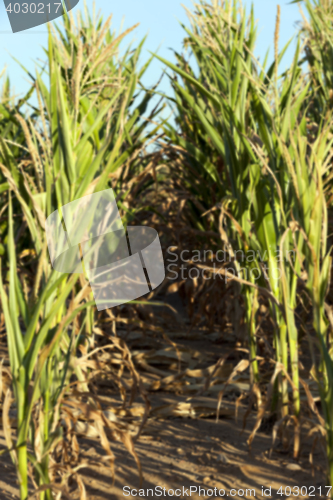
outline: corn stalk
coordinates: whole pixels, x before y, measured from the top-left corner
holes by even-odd
[[[41,500],[53,498],[53,476],[52,451],[62,437],[59,419],[59,406],[66,391],[71,374],[75,374],[77,380],[86,391],[85,374],[75,361],[78,345],[83,342],[88,350],[87,336],[92,336],[95,309],[91,291],[87,281],[83,276],[62,274],[52,269],[49,261],[45,231],[45,220],[50,214],[64,205],[87,194],[113,187],[123,208],[125,223],[133,217],[133,211],[124,202],[137,187],[134,180],[139,177],[142,188],[150,181],[146,171],[150,161],[146,159],[145,146],[156,134],[158,126],[146,128],[159,109],[154,109],[145,116],[152,95],[150,91],[140,91],[140,80],[149,62],[140,68],[138,64],[143,42],[134,50],[128,49],[120,56],[119,44],[132,29],[117,36],[110,31],[110,18],[103,24],[102,19],[91,18],[88,13],[85,23],[79,13],[77,23],[65,16],[63,29],[56,27],[56,32],[49,32],[47,55],[48,87],[44,82],[41,73],[37,72],[32,90],[36,89],[39,105],[32,121],[17,113],[14,118],[28,153],[28,161],[24,164],[4,139],[0,139],[0,166],[3,183],[3,199],[7,199],[7,242],[0,285],[1,301],[4,312],[15,401],[17,409],[17,432],[15,450],[12,455],[18,471],[21,500],[28,499],[28,463],[32,463],[34,484],[44,490],[39,493]],[[33,283],[20,274],[18,264],[25,255],[33,255],[38,263],[32,271],[35,278]],[[14,212],[23,216],[23,228],[13,221]]]

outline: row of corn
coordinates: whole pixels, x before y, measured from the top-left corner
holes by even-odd
[[[54,211],[79,197],[113,186],[125,224],[130,223],[146,201],[142,194],[150,185],[167,182],[166,175],[176,176],[188,194],[190,220],[196,231],[213,230],[220,233],[219,244],[229,251],[233,268],[232,279],[238,282],[244,301],[253,394],[267,390],[265,404],[258,406],[258,427],[266,411],[278,411],[282,429],[292,421],[294,426],[294,458],[299,456],[302,410],[301,401],[302,381],[299,376],[299,324],[296,313],[302,290],[310,307],[314,335],[309,335],[309,349],[312,359],[312,378],[317,382],[321,403],[321,415],[317,412],[326,436],[330,484],[333,484],[333,379],[331,311],[326,301],[331,269],[329,223],[332,198],[332,117],[333,7],[330,2],[303,1],[306,10],[290,68],[281,74],[278,66],[288,47],[279,48],[280,9],[277,13],[273,64],[255,59],[257,29],[253,9],[248,16],[239,0],[214,0],[194,6],[184,40],[185,54],[176,54],[176,65],[156,56],[171,72],[172,97],[166,98],[174,110],[175,122],[166,123],[159,116],[164,104],[153,108],[154,86],[146,90],[140,82],[150,62],[140,64],[143,43],[124,50],[122,40],[131,30],[118,35],[110,31],[110,22],[85,12],[85,18],[79,13],[77,21],[65,16],[63,29],[56,27],[49,33],[45,68],[29,76],[33,82],[29,93],[18,101],[11,98],[9,80],[4,83],[0,106],[0,246],[1,260],[0,283],[1,311],[6,330],[13,392],[17,410],[17,435],[13,442],[7,417],[12,397],[9,389],[3,397],[3,426],[9,451],[18,471],[21,500],[29,496],[29,472],[42,500],[62,497],[53,486],[52,453],[62,436],[58,406],[74,378],[84,387],[85,375],[74,360],[82,343],[88,348],[96,319],[92,294],[86,276],[61,274],[50,266],[45,233],[45,219]],[[257,345],[259,304],[263,296],[268,302],[273,327],[272,338],[275,366],[268,388],[263,388]],[[169,163],[168,174],[155,175],[154,166],[161,161]],[[239,251],[246,257],[251,251],[251,260],[234,258]],[[218,213],[218,217],[205,218],[205,212]],[[31,105],[32,94],[39,105]]]

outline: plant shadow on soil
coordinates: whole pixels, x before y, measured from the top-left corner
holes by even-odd
[[[272,488],[272,498],[286,498],[275,495],[280,487],[306,486],[325,487],[325,458],[319,451],[314,454],[315,472],[313,477],[308,459],[310,444],[303,446],[300,461],[296,465],[289,455],[275,450],[269,458],[271,436],[261,432],[257,434],[250,454],[246,442],[250,432],[248,428],[241,434],[242,425],[231,418],[226,419],[222,417],[218,423],[211,419],[174,419],[149,421],[148,430],[135,446],[142,465],[143,477],[142,489],[153,489],[157,486],[173,490],[194,487],[207,489],[224,489],[229,497],[231,488],[243,489],[246,497],[246,489],[255,490],[255,497],[262,497],[261,487]],[[115,454],[115,469],[116,479],[113,487],[110,467],[97,465],[81,469],[80,474],[85,484],[89,500],[125,499],[123,488],[127,486],[136,490],[140,488],[138,471],[134,460],[120,443],[112,443],[112,448]],[[15,470],[7,458],[1,457],[0,500],[7,500],[18,497]],[[97,440],[85,439],[81,443],[82,461],[94,461],[104,453]],[[72,499],[79,499],[79,494],[73,483]],[[195,500],[201,497],[193,489],[191,497]],[[295,465],[295,470],[289,470],[286,466]],[[253,492],[246,498],[254,498]],[[150,492],[150,498],[158,497]],[[228,403],[230,410],[233,405]],[[255,420],[250,418],[252,425]]]
[[[80,462],[90,464],[78,471],[86,487],[88,500],[116,500],[126,498],[123,488],[153,490],[157,486],[171,490],[180,489],[183,497],[183,488],[189,490],[193,486],[191,498],[195,500],[202,498],[198,493],[200,487],[204,490],[208,499],[207,489],[225,490],[225,496],[240,498],[243,494],[231,494],[230,489],[243,490],[246,498],[262,497],[262,488],[272,488],[272,498],[285,499],[287,495],[277,495],[278,488],[306,486],[308,494],[310,485],[325,492],[326,474],[326,460],[323,451],[318,445],[313,453],[313,466],[308,462],[314,439],[302,439],[300,458],[297,464],[292,458],[292,449],[285,450],[277,440],[272,450],[272,433],[273,423],[269,419],[262,424],[249,450],[247,441],[255,424],[256,412],[252,412],[246,419],[246,425],[243,431],[243,418],[247,408],[246,399],[238,405],[236,419],[236,399],[240,394],[226,393],[221,406],[220,419],[216,422],[217,393],[208,392],[191,400],[201,408],[210,409],[203,418],[176,417],[170,413],[165,419],[155,415],[154,409],[186,402],[189,395],[160,390],[149,394],[152,409],[151,414],[135,447],[142,466],[143,481],[140,487],[138,469],[134,459],[120,442],[110,442],[115,458],[115,482],[113,486],[110,466],[105,459],[105,465],[95,465],[105,453],[97,438],[79,437],[81,453]],[[178,336],[176,345],[184,350],[189,349],[197,353],[204,353],[208,367],[218,360],[222,354],[232,350],[232,345],[225,336],[224,342],[211,340],[207,336],[203,339],[193,331],[192,339],[187,334]],[[15,469],[8,454],[0,456],[0,500],[19,499]],[[120,400],[110,385],[104,381],[99,387],[98,394],[120,404]],[[79,500],[80,494],[75,480],[72,481],[70,499]],[[2,430],[0,436],[1,449],[6,447]],[[148,498],[159,498],[157,494],[150,491]],[[298,498],[311,498],[306,493]],[[178,303],[179,312],[184,313]],[[135,404],[139,405],[140,400],[136,399]],[[201,369],[206,367],[198,362]]]

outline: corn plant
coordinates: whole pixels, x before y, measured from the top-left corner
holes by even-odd
[[[279,12],[277,18],[274,61],[267,70],[266,60],[261,66],[253,55],[255,32],[253,11],[246,22],[246,14],[239,3],[225,1],[212,5],[202,2],[196,6],[196,13],[191,15],[192,30],[187,30],[186,44],[195,56],[198,70],[193,69],[183,56],[178,56],[178,66],[159,58],[178,76],[172,77],[177,115],[176,119],[181,129],[181,133],[169,126],[164,129],[171,141],[184,150],[198,170],[201,159],[201,175],[206,176],[216,197],[220,200],[223,212],[227,217],[225,229],[236,251],[240,249],[245,255],[248,250],[265,257],[264,263],[257,258],[245,264],[248,284],[243,284],[249,333],[249,348],[252,365],[252,381],[259,381],[259,375],[256,363],[255,330],[255,292],[259,286],[269,292],[271,314],[274,324],[274,344],[280,375],[278,394],[282,425],[289,421],[289,397],[288,382],[292,384],[293,404],[292,420],[295,424],[294,457],[298,457],[300,433],[300,401],[298,355],[298,330],[296,326],[295,312],[300,272],[307,257],[304,253],[305,231],[292,231],[295,221],[296,191],[292,189],[290,176],[295,166],[295,154],[286,155],[286,147],[290,152],[301,139],[294,137],[294,129],[298,127],[308,140],[306,115],[309,103],[310,83],[302,72],[301,48],[298,42],[292,66],[281,76],[278,71],[279,63],[289,44],[278,52]],[[265,279],[250,280],[251,270],[264,265]],[[240,277],[241,266],[236,261],[235,265]],[[312,202],[304,198],[310,208]],[[291,380],[289,376],[289,365],[291,370]],[[217,165],[223,166],[219,172]]]
[[[329,466],[329,473],[331,484],[333,479],[332,470],[333,457],[332,450],[332,398],[331,394],[332,372],[331,342],[328,327],[328,319],[325,312],[325,299],[330,277],[332,259],[330,255],[331,251],[327,249],[328,229],[327,207],[324,192],[324,176],[331,167],[332,149],[331,129],[332,123],[331,118],[327,116],[328,125],[321,124],[317,139],[309,144],[306,127],[296,127],[295,131],[290,135],[290,147],[288,148],[280,136],[279,141],[284,154],[292,183],[294,205],[292,209],[293,221],[290,225],[290,229],[294,234],[298,232],[300,244],[297,249],[300,255],[301,266],[306,272],[306,286],[312,302],[313,312],[313,326],[317,336],[320,353],[320,364],[310,343],[315,377],[318,383],[325,422],[327,439],[327,451]]]
[[[9,267],[8,273],[1,272],[0,292],[6,327],[10,362],[17,413],[17,434],[15,446],[11,454],[18,471],[21,499],[28,499],[28,461],[32,464],[34,471],[33,479],[37,487],[50,488],[50,454],[63,435],[58,423],[59,414],[58,401],[64,389],[69,384],[69,378],[74,369],[72,354],[77,348],[77,339],[69,334],[68,327],[91,302],[83,300],[88,295],[87,288],[66,304],[78,277],[77,273],[70,278],[51,270],[46,258],[45,240],[39,259],[36,276],[31,291],[28,283],[19,278],[17,271],[17,257],[14,240],[14,230],[11,195],[9,195],[9,207],[8,218],[9,224],[8,245]],[[40,493],[41,498],[52,498],[51,488]],[[11,436],[7,429],[6,436],[8,448],[13,449]],[[28,294],[33,295],[35,300],[33,308]],[[32,418],[37,412],[37,426]],[[4,277],[8,282],[8,292]]]
[[[192,31],[186,29],[188,36],[185,42],[192,50],[199,68],[199,77],[195,78],[195,72],[183,57],[178,56],[178,67],[160,58],[167,65],[182,79],[183,86],[174,79],[175,101],[178,111],[176,120],[183,131],[181,135],[169,125],[164,129],[171,142],[185,150],[190,162],[194,175],[199,171],[202,179],[196,192],[194,183],[189,180],[194,195],[208,207],[213,202],[218,203],[222,201],[226,210],[232,198],[238,212],[233,214],[246,233],[250,232],[249,204],[243,181],[249,158],[249,152],[240,138],[250,119],[247,103],[249,92],[249,80],[242,78],[243,61],[252,68],[252,59],[250,54],[254,47],[256,36],[253,13],[248,23],[243,11],[238,22],[238,5],[227,1],[222,7],[205,4],[196,5],[197,14],[191,15]],[[252,378],[253,382],[258,382],[259,375],[256,354],[255,327],[254,320],[256,309],[255,288],[246,288],[244,295],[246,303]],[[234,237],[237,241],[237,249],[248,250],[243,232],[239,233],[234,227]],[[237,117],[237,124],[233,123],[233,117]],[[236,267],[240,268],[239,262],[235,261]],[[210,193],[214,193],[212,201]]]
[[[157,112],[155,108],[146,118],[144,114],[152,95],[150,91],[140,92],[140,79],[148,65],[138,66],[142,43],[135,50],[127,49],[120,55],[119,43],[131,30],[117,36],[110,31],[110,18],[104,25],[101,18],[91,18],[87,12],[85,28],[80,14],[76,25],[73,19],[65,18],[63,29],[56,27],[56,32],[50,32],[46,51],[49,86],[45,84],[41,74],[37,72],[34,83],[39,104],[35,120],[26,121],[23,115],[14,114],[15,124],[18,128],[29,156],[24,164],[12,150],[5,139],[1,139],[0,152],[0,166],[8,220],[5,270],[3,267],[0,289],[2,306],[4,311],[17,414],[17,434],[15,446],[11,446],[11,436],[7,433],[7,443],[18,471],[21,500],[28,499],[28,463],[32,464],[34,486],[40,489],[40,499],[53,498],[52,491],[56,491],[54,465],[50,454],[61,437],[61,427],[59,423],[59,406],[71,374],[86,388],[84,374],[73,360],[83,336],[92,335],[94,312],[91,292],[86,280],[77,274],[70,275],[57,273],[49,263],[45,233],[45,220],[53,212],[67,203],[90,193],[111,187],[116,191],[126,220],[134,215],[127,201],[132,191],[138,191],[135,180],[140,175],[139,187],[144,184],[146,169],[152,168],[145,156],[145,146],[156,135],[157,127],[146,128]],[[32,282],[19,273],[18,261],[28,255],[35,257],[38,266],[33,270],[35,278]],[[15,202],[15,212],[23,215],[23,229],[13,223],[13,206]]]
[[[184,104],[194,118],[190,120],[179,113],[177,118],[182,125],[185,121],[192,124],[189,136],[183,139],[182,134],[176,143],[186,148],[187,154],[199,158],[192,143],[197,139],[214,151],[224,168],[224,183],[211,175],[211,184],[220,190],[219,195],[226,214],[233,215],[229,226],[236,249],[241,249],[244,256],[251,249],[256,256],[251,263],[245,262],[247,274],[246,279],[250,281],[252,286],[244,287],[249,335],[250,358],[252,362],[252,379],[257,382],[259,378],[256,356],[255,325],[255,281],[254,269],[260,268],[259,255],[267,255],[268,283],[260,278],[259,283],[263,286],[267,286],[278,304],[282,305],[282,291],[277,274],[279,266],[278,252],[279,240],[287,226],[287,222],[274,180],[263,173],[268,173],[264,155],[259,154],[264,141],[259,135],[261,130],[265,135],[264,139],[270,140],[269,151],[274,156],[275,151],[271,136],[274,132],[272,121],[273,114],[268,103],[276,93],[275,70],[287,47],[280,54],[276,53],[276,59],[267,72],[263,68],[259,75],[253,53],[256,36],[256,31],[253,11],[247,21],[245,11],[236,3],[222,2],[220,6],[203,3],[197,6],[198,13],[193,16],[192,31],[187,30],[188,36],[186,42],[194,53],[199,69],[199,77],[195,79],[195,73],[183,59],[178,67],[164,61],[182,79],[183,87],[177,81],[173,83],[179,107]],[[275,343],[277,358],[288,372],[287,327],[284,314],[276,304],[272,304],[272,312],[276,326]],[[290,104],[293,93],[297,94],[294,83],[299,74],[296,55],[295,66],[285,79],[281,101],[281,109],[276,109],[276,116],[281,115]],[[282,381],[281,393],[283,417],[288,414],[288,398],[286,380]],[[177,134],[168,127],[166,131],[174,141]],[[265,118],[271,121],[270,130],[264,129]],[[278,168],[276,158],[272,158],[272,172]],[[295,413],[299,413],[299,398],[295,402]],[[298,96],[297,105],[302,102],[302,96]],[[269,114],[269,118],[262,115],[262,111]],[[294,283],[292,288],[294,297],[296,292]],[[294,383],[298,386],[296,372]],[[237,269],[241,270],[241,265],[236,263]],[[186,140],[191,144],[187,148]]]
[[[332,268],[329,228],[329,212],[332,206],[331,188],[332,184],[332,123],[331,104],[332,98],[331,87],[332,81],[331,66],[333,42],[331,30],[332,22],[332,6],[330,2],[312,2],[305,0],[305,4],[309,19],[304,19],[302,30],[305,46],[304,60],[308,63],[309,105],[306,120],[301,128],[295,132],[291,150],[288,151],[284,144],[284,152],[289,159],[290,173],[293,183],[295,206],[293,211],[297,230],[302,234],[303,242],[302,253],[304,257],[304,266],[307,276],[307,289],[312,302],[313,316],[313,325],[317,338],[317,346],[320,353],[319,359],[312,345],[310,345],[313,363],[313,372],[318,384],[327,438],[327,453],[330,484],[333,484],[333,420],[332,409],[333,405],[331,389],[333,381],[332,340],[332,327],[329,323],[328,307],[326,300]]]
[[[2,140],[11,151],[13,157],[22,161],[26,160],[28,156],[26,146],[24,134],[17,119],[17,115],[27,117],[27,110],[21,109],[25,106],[35,89],[30,88],[25,96],[17,100],[12,91],[10,81],[4,70],[0,75],[0,79],[3,79],[3,85],[0,94],[0,133]],[[8,231],[8,224],[6,220],[2,219],[0,223],[0,255],[4,255],[5,251],[4,243],[6,239]],[[8,190],[8,182],[0,171],[0,195]],[[29,113],[29,120],[34,121],[36,116],[34,112]],[[18,204],[14,201],[14,212]],[[1,214],[3,208],[1,206]]]

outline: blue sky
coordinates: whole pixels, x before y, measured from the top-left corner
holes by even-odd
[[[100,10],[105,17],[113,12],[113,28],[119,31],[122,21],[124,21],[123,27],[127,28],[137,23],[141,24],[132,35],[132,39],[140,40],[144,35],[148,34],[144,52],[148,55],[149,50],[155,52],[160,45],[159,54],[163,57],[172,59],[171,48],[181,51],[184,32],[178,22],[187,23],[187,17],[182,4],[189,8],[193,5],[191,0],[124,0],[120,1],[104,0],[96,0],[96,11]],[[17,95],[29,88],[27,77],[19,66],[11,58],[10,53],[22,62],[30,71],[34,71],[34,59],[46,59],[41,48],[46,45],[47,34],[44,26],[13,34],[10,27],[2,0],[0,0],[0,73],[6,64],[10,78]],[[256,53],[262,60],[267,49],[271,48],[270,54],[272,54],[274,32],[277,4],[281,4],[281,22],[280,45],[281,48],[296,31],[295,22],[301,19],[297,4],[289,5],[290,0],[254,0],[255,15],[258,20],[259,39],[257,45]],[[162,69],[162,63],[156,60],[151,66],[146,76],[146,81],[152,84],[159,79]],[[293,52],[293,47],[288,52],[284,64],[290,63]],[[249,11],[251,4],[251,0],[245,0],[244,3]],[[93,4],[93,0],[86,0],[87,5],[90,10]],[[162,90],[167,90],[168,86],[166,81],[162,86]],[[82,8],[83,0],[79,4],[73,11]]]

